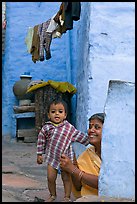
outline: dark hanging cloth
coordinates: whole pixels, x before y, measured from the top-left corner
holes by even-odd
[[[39,54],[40,58],[39,59],[40,61],[44,61],[44,49],[46,53],[46,60],[50,59],[51,57],[50,47],[52,39],[52,33],[50,33],[46,32],[51,20],[50,18],[49,20],[48,20],[45,22],[39,25],[38,32],[40,39],[40,45]]]
[[[78,21],[80,19],[81,7],[81,3],[79,2],[62,2],[64,3],[65,19],[65,24],[66,30],[70,30],[73,29],[73,20],[76,21]]]

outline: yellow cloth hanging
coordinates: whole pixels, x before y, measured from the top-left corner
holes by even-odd
[[[59,82],[51,80],[49,80],[46,82],[42,81],[41,83],[37,84],[36,84],[32,86],[27,89],[27,93],[30,92],[34,91],[47,85],[50,85],[51,86],[58,91],[63,93],[68,92],[72,94],[75,94],[77,90],[76,89],[73,85],[68,82]]]

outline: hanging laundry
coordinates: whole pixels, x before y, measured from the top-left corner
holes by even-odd
[[[50,47],[51,42],[52,38],[52,33],[48,33],[46,32],[48,27],[50,23],[51,18],[50,20],[49,18],[49,20],[43,23],[38,26],[38,34],[40,38],[40,43],[39,58],[40,56],[39,60],[42,61],[44,61],[45,57],[44,59],[44,49],[46,53],[46,58],[47,60],[51,58]]]
[[[37,26],[34,26],[34,30],[32,42],[32,46],[30,52],[32,55],[32,60],[35,64],[37,60],[38,62],[40,57],[39,56],[40,41],[40,39],[38,33],[38,29],[39,25],[35,25]]]
[[[35,61],[40,61],[49,60],[51,57],[51,52],[50,48],[52,40],[52,39],[61,37],[64,32],[65,34],[67,30],[69,30],[73,29],[73,20],[76,21],[80,20],[81,6],[80,2],[62,2],[60,6],[59,11],[55,14],[49,19],[47,21],[33,27],[29,27],[27,35],[25,39],[25,42],[27,46],[27,50],[31,55],[32,53],[32,60],[35,64],[37,62]]]
[[[61,33],[65,33],[68,29],[69,30],[73,29],[73,20],[76,21],[78,21],[80,19],[81,9],[81,3],[79,2],[62,2],[60,6],[60,8],[55,17],[54,18],[55,22],[59,24],[62,27],[58,28],[61,29]],[[63,21],[63,24],[60,23]]]
[[[55,22],[59,25],[56,31],[57,32],[58,32],[62,35],[64,33],[66,33],[66,29],[67,31],[65,24],[65,13],[64,6],[64,2],[62,2],[60,6],[60,9],[59,10],[53,19],[54,19]]]
[[[55,30],[57,29],[59,25],[53,20],[53,16],[52,18],[41,24],[37,25],[33,27],[29,27],[26,38],[25,39],[25,43],[27,46],[27,50],[31,55],[32,53],[32,60],[35,64],[37,60],[38,61],[43,61],[45,60],[44,53],[45,50],[46,54],[46,60],[50,59],[51,57],[50,45],[51,45],[52,38],[61,37],[61,33]],[[49,26],[50,24],[50,28]]]
[[[52,33],[52,38],[62,37],[61,36],[61,34],[62,33],[58,32],[59,24],[55,22],[54,18],[55,16],[55,15],[51,18],[50,23],[48,27],[46,32],[51,33]]]
[[[27,51],[30,53],[31,53],[32,43],[34,31],[33,27],[29,27],[27,35],[25,39],[25,43],[27,47]]]
[[[69,30],[73,29],[73,20],[76,21],[78,21],[80,19],[81,7],[81,3],[79,2],[64,2],[65,18],[65,25],[67,30]]]

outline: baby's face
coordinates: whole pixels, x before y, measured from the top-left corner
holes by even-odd
[[[66,115],[65,109],[62,103],[57,103],[59,104],[51,104],[50,109],[48,114],[48,118],[53,122],[57,124],[60,123],[65,119],[66,119],[67,113]]]

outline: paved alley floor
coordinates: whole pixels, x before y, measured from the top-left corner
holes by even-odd
[[[39,165],[36,162],[36,144],[34,143],[28,143],[12,141],[8,142],[9,141],[3,141],[2,144],[2,202],[33,202],[35,197],[35,196],[41,199],[47,200],[49,196],[48,188],[47,187],[46,168],[45,164]],[[58,174],[57,181],[57,197],[56,202],[60,202],[63,200],[64,194],[64,190],[63,185],[60,174]],[[71,200],[74,200],[73,196],[72,196]]]
[[[46,170],[46,166],[44,162],[41,166],[36,163],[36,143],[25,143],[21,141],[17,142],[18,141],[2,141],[2,202],[34,202],[35,197],[36,197],[43,200],[38,202],[46,202],[49,196],[49,193],[47,185]],[[124,201],[135,202],[131,200],[114,199],[102,198],[90,196],[87,196],[79,199],[75,202],[114,202],[112,201],[120,202],[126,202]],[[60,202],[63,200],[64,194],[64,190],[63,185],[60,174],[58,174],[57,181],[56,186],[57,184],[57,198],[54,202]],[[73,195],[72,194],[71,199],[74,203],[75,201]]]

